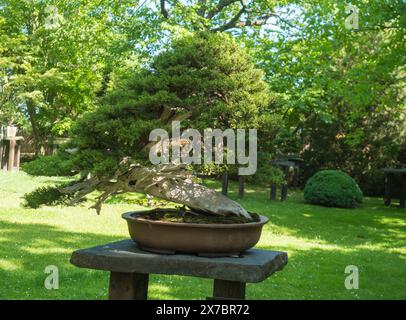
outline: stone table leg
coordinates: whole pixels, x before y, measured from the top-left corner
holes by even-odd
[[[109,300],[147,300],[149,274],[132,273],[128,273],[110,272],[109,293]]]
[[[245,299],[245,291],[246,285],[244,282],[230,281],[215,279],[214,280],[213,293],[213,297],[216,299]]]
[[[389,174],[386,174],[385,179],[385,190],[384,203],[387,207],[388,206],[391,204],[391,176],[393,175]]]
[[[405,208],[406,189],[406,175],[402,174],[401,176],[401,180],[400,197],[400,208]]]

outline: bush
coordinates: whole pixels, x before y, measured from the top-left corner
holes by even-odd
[[[58,154],[48,156],[44,156],[32,161],[26,163],[22,165],[22,170],[31,175],[38,176],[69,176],[73,175],[71,162],[65,159]]]
[[[355,180],[345,173],[341,171],[333,170],[324,170],[318,172],[307,181],[304,191],[304,197],[307,202],[314,204],[318,204],[330,207],[334,207],[351,208],[355,207],[362,202],[363,194]]]

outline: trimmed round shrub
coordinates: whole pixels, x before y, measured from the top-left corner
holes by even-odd
[[[63,158],[58,154],[54,154],[56,155],[44,156],[40,157],[32,161],[22,164],[22,170],[31,175],[38,176],[71,176],[75,174],[72,170],[72,165],[70,161]]]
[[[318,172],[307,181],[304,191],[304,200],[310,203],[331,207],[351,208],[355,207],[362,202],[363,196],[362,192],[355,180],[345,173],[341,171],[333,170],[324,170]]]

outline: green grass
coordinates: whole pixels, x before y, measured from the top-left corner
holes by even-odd
[[[266,225],[258,247],[265,249],[287,251],[289,255],[289,262],[285,269],[259,284],[247,284],[247,299],[406,299],[406,211],[396,207],[384,208],[382,198],[366,199],[361,207],[356,209],[333,209],[304,204],[301,193],[291,193],[287,202],[269,202],[267,189],[248,186],[243,204],[248,210],[266,215],[271,221]],[[30,177],[23,173],[13,174],[0,171],[0,299],[107,299],[108,274],[104,272],[77,268],[68,262],[72,251],[113,241],[128,238],[126,223],[120,216],[122,212],[137,209],[137,205],[123,203],[122,198],[104,206],[101,215],[87,209],[88,203],[78,207],[47,207],[35,210],[21,208],[22,195],[38,186],[58,182],[64,178]],[[200,299],[211,295],[211,280],[176,276],[154,276],[150,278],[149,299]],[[60,280],[58,291],[44,289],[45,269],[46,265],[55,265],[59,268]],[[344,285],[346,265],[356,265],[359,269],[359,290],[347,290]],[[206,180],[207,185],[217,188],[220,184]],[[236,191],[236,186],[232,184],[231,188]],[[237,196],[232,192],[231,197]]]

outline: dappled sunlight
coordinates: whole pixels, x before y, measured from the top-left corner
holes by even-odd
[[[210,279],[189,277],[185,276],[161,275],[152,275],[150,278],[150,282],[148,296],[149,299],[204,299],[207,297],[212,296],[212,280]],[[185,290],[185,288],[191,288],[191,290]]]
[[[3,258],[4,259],[0,259],[0,269],[3,269],[9,271],[16,271],[23,268],[22,267],[21,264],[17,261],[16,260],[18,259],[7,259],[7,260]]]
[[[375,221],[380,223],[381,224],[389,226],[397,227],[401,227],[406,228],[406,218],[404,217],[400,218],[402,217],[396,218],[398,217],[388,217],[383,216],[379,217],[375,217]],[[406,213],[405,214],[406,216]]]
[[[333,250],[345,252],[351,252],[355,250],[355,249],[332,244],[326,242],[320,241],[311,241],[298,238],[290,236],[282,235],[274,236],[267,234],[263,234],[260,241],[256,247],[271,250],[280,251],[284,250],[289,252],[293,249],[294,251],[301,250],[299,251],[316,249],[327,250]]]
[[[166,299],[170,300],[172,299],[176,299],[176,297],[172,294],[171,293],[171,288],[168,286],[161,283],[151,283],[149,286],[149,294],[148,298],[151,299]]]
[[[70,248],[51,248],[47,247],[31,246],[22,246],[20,250],[30,254],[71,254],[72,252]]]

